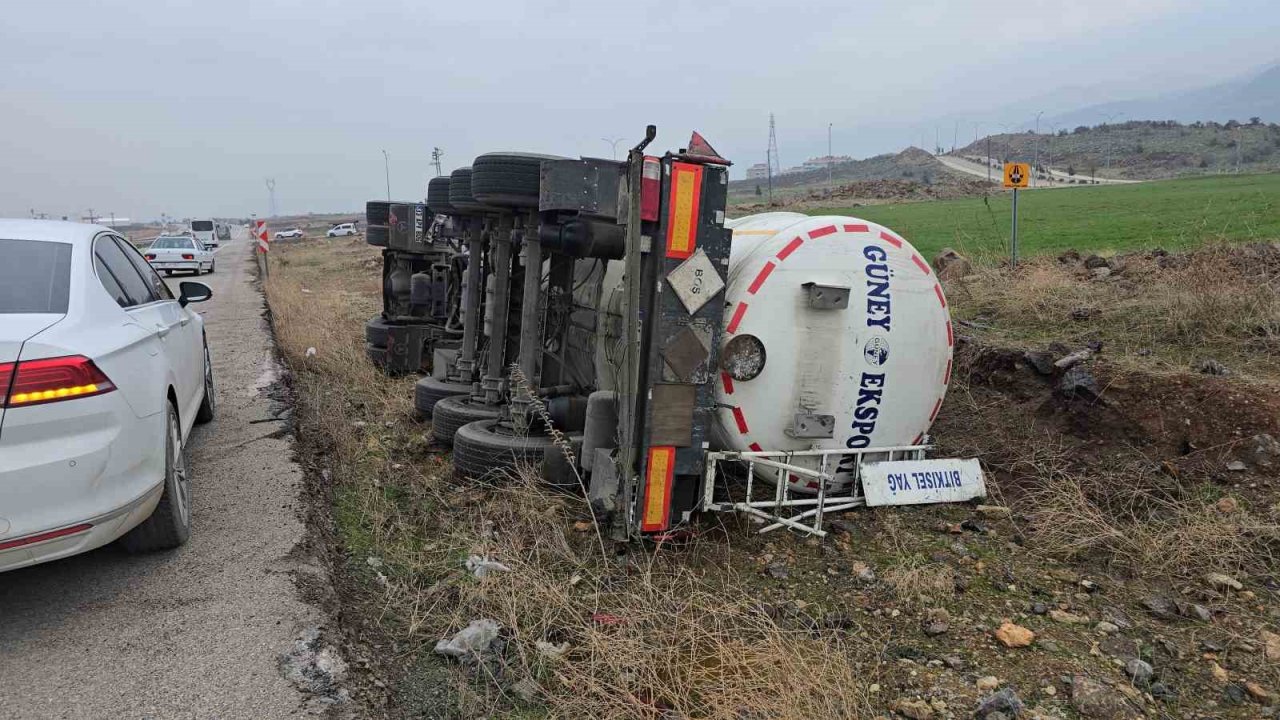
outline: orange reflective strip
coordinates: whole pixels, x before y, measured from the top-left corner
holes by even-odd
[[[670,497],[674,472],[675,454],[675,446],[654,446],[649,449],[646,467],[646,491],[641,526],[641,531],[648,532],[663,530],[669,528],[670,512]]]
[[[677,259],[688,258],[696,250],[698,218],[703,170],[703,166],[677,162],[671,164],[671,182],[669,202],[668,229],[666,257]]]

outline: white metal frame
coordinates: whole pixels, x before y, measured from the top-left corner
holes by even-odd
[[[699,509],[703,511],[740,512],[772,522],[759,530],[761,534],[785,527],[822,537],[828,534],[821,527],[825,514],[845,510],[866,504],[861,489],[861,473],[864,456],[873,455],[879,460],[921,460],[931,445],[920,444],[877,448],[776,451],[712,451],[707,453],[703,492]],[[747,470],[745,501],[733,501],[727,498],[717,502],[715,495],[717,477],[721,471],[721,463],[734,462],[745,465]],[[838,467],[843,458],[855,456],[854,477],[847,489],[833,495],[828,494],[828,484],[836,473],[827,471],[829,467]],[[753,491],[757,479],[754,472],[757,466],[774,469],[777,476],[774,482],[774,497],[769,500],[754,500]],[[816,481],[818,488],[816,495],[801,494],[790,491],[788,474]],[[791,464],[796,457],[820,457],[818,470]]]

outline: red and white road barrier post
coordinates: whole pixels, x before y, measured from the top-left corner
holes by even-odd
[[[267,229],[265,220],[256,220],[254,232],[257,244],[256,253],[261,273],[264,278],[269,275],[267,257],[269,250],[269,242]]]

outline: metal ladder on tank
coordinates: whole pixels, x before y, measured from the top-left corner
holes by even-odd
[[[707,453],[703,487],[699,510],[714,512],[736,512],[766,521],[766,525],[757,531],[762,534],[784,527],[820,537],[828,534],[822,527],[825,515],[866,505],[862,489],[862,470],[864,459],[872,455],[876,461],[921,460],[932,446],[927,444],[875,448],[775,451],[711,451]],[[847,458],[853,458],[853,477],[847,488],[836,493],[828,493],[828,487],[835,477],[835,471]],[[730,476],[727,468],[746,469],[744,500],[734,500],[728,497]],[[768,485],[769,481],[755,477],[758,466],[775,472],[771,499],[754,499],[758,482]],[[817,483],[816,494],[796,493],[790,489],[790,476]],[[818,470],[794,464],[794,459],[819,457]],[[717,485],[721,486],[717,497]]]

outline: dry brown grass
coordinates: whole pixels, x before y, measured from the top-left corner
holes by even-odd
[[[537,683],[539,713],[566,718],[745,718],[870,718],[866,689],[877,677],[875,649],[846,642],[845,631],[823,630],[756,601],[753,592],[738,581],[711,540],[682,550],[680,556],[634,547],[626,557],[605,557],[595,536],[573,531],[574,520],[587,515],[583,501],[545,492],[525,473],[522,481],[496,488],[455,487],[448,479],[448,462],[422,451],[423,427],[411,421],[412,380],[387,380],[364,358],[362,323],[375,312],[376,280],[367,262],[372,253],[360,246],[301,243],[278,250],[267,290],[277,334],[299,396],[299,431],[333,474],[336,530],[353,569],[380,589],[379,624],[413,652],[428,653],[435,641],[484,616],[501,623],[507,644],[501,657],[469,670],[455,667],[454,710],[476,717],[511,712],[524,704],[509,691],[521,679]],[[471,553],[498,560],[512,569],[477,579],[464,570],[463,561]],[[565,656],[553,659],[538,650],[538,642],[569,643]]]
[[[1006,268],[983,267],[972,277],[953,286],[949,294],[957,316],[989,327],[995,336],[1020,343],[1062,342],[1074,346],[1092,340],[1103,340],[1108,355],[1122,360],[1134,360],[1150,370],[1153,360],[1165,361],[1172,369],[1185,369],[1198,358],[1215,358],[1236,371],[1265,379],[1280,379],[1280,366],[1274,359],[1280,351],[1280,247],[1265,244],[1249,246],[1219,244],[1163,261],[1145,254],[1121,257],[1115,275],[1105,280],[1092,280],[1078,263],[1062,263],[1053,258],[1037,258],[1021,265],[1015,274]]]
[[[1106,472],[1083,473],[1049,465],[1043,466],[1039,483],[1021,495],[1016,505],[1028,519],[1028,530],[1034,550],[1056,557],[1075,559],[1092,558],[1114,563],[1139,576],[1193,578],[1213,570],[1243,576],[1269,574],[1275,570],[1280,552],[1280,524],[1243,506],[1233,512],[1219,511],[1203,488],[1188,488],[1140,463]]]

